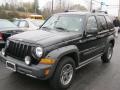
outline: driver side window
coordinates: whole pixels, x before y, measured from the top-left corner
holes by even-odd
[[[98,30],[97,26],[97,22],[95,16],[91,16],[88,18],[87,25],[87,32],[96,32]]]

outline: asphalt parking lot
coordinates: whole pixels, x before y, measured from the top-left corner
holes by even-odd
[[[120,46],[120,35],[116,40],[116,44],[114,50],[113,59],[112,57],[111,63],[106,64],[102,64],[100,58],[97,58],[97,60],[91,63],[77,71],[77,74],[73,84],[68,90],[120,90]],[[18,74],[6,69],[4,64],[2,63],[4,62],[0,62],[0,90],[51,90],[48,81],[43,81],[36,79],[28,77],[24,75]]]

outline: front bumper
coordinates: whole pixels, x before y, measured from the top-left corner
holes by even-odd
[[[18,72],[22,74],[24,74],[31,77],[37,78],[43,80],[49,79],[52,75],[53,70],[52,72],[52,70],[53,66],[51,65],[40,64],[36,65],[31,65],[29,66],[24,63],[24,62],[8,56],[4,57],[6,56],[4,56],[0,53],[1,60],[2,60],[5,64],[7,60],[8,61],[14,63],[16,66],[16,72]],[[46,69],[49,69],[49,74],[46,76],[44,73]]]

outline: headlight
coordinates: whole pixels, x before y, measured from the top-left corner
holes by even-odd
[[[35,50],[35,54],[39,59],[41,57],[43,53],[43,49],[40,47],[36,47]]]

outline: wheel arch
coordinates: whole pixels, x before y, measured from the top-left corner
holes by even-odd
[[[51,58],[55,60],[56,60],[56,64],[58,64],[61,60],[63,57],[67,56],[72,58],[75,62],[76,66],[78,65],[79,59],[79,51],[77,47],[78,46],[72,45],[68,45],[70,46],[64,46],[66,47],[59,48],[55,50],[54,50],[47,55],[47,57]]]
[[[113,48],[115,44],[115,40],[114,35],[112,35],[108,37],[107,42],[105,47],[104,52],[105,53],[109,44],[111,43],[113,46]]]
[[[115,40],[113,39],[108,42],[111,43],[114,48],[115,42]]]
[[[76,68],[79,64],[79,51],[77,47],[78,46],[73,45],[69,45],[69,46],[62,47],[52,51],[46,56],[46,58],[50,58],[55,60],[55,64],[52,65],[52,69],[49,77],[52,77],[53,76],[55,71],[57,67],[57,66],[62,59],[62,58],[67,57],[71,57],[75,62],[75,66]]]

